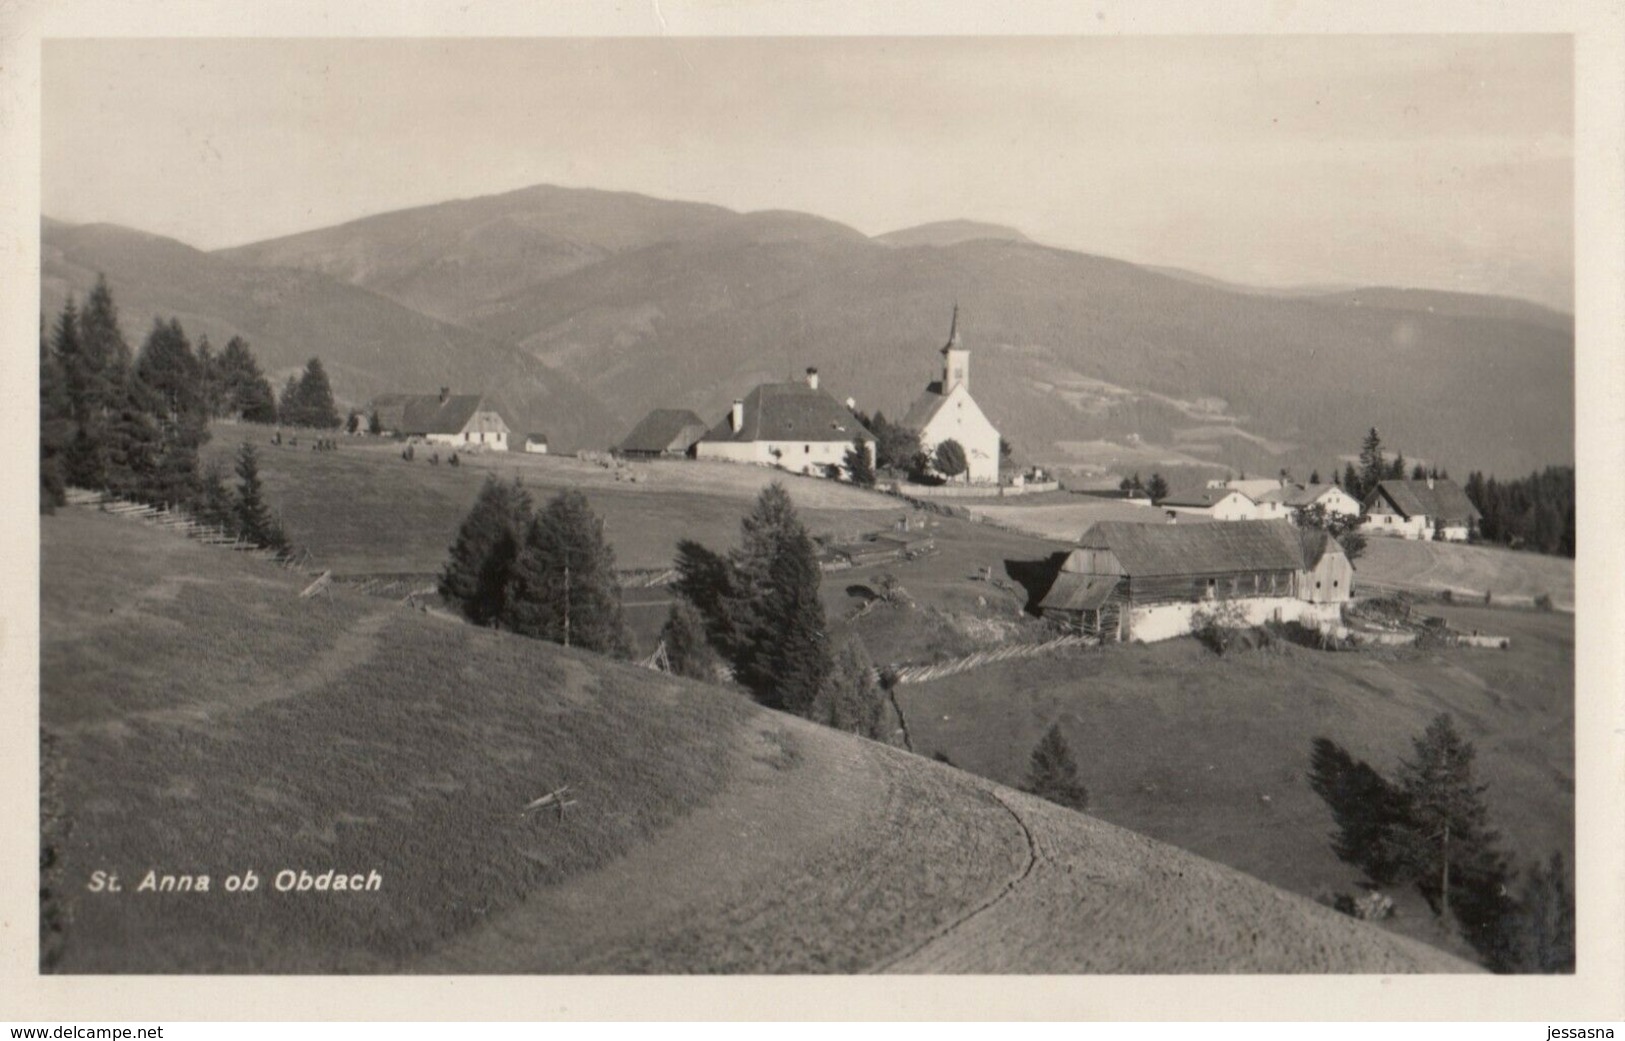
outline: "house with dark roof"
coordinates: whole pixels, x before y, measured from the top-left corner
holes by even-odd
[[[1449,478],[1429,478],[1409,480],[1382,480],[1368,495],[1364,504],[1366,516],[1361,528],[1363,533],[1411,539],[1432,539],[1436,537],[1446,541],[1466,541],[1481,519],[1479,512],[1459,485]]]
[[[533,432],[526,435],[523,448],[524,452],[532,454],[547,454],[549,450],[549,442],[546,434],[542,432]]]
[[[948,343],[940,350],[943,357],[941,379],[929,383],[904,416],[900,425],[916,432],[928,458],[933,458],[937,446],[947,440],[957,441],[964,450],[967,464],[965,479],[970,484],[997,484],[999,480],[1001,436],[970,394],[970,351],[963,343],[957,327],[958,309],[955,305]]]
[[[1255,501],[1242,491],[1223,486],[1178,489],[1158,501],[1157,505],[1172,514],[1179,514],[1209,520],[1234,521],[1259,519]]]
[[[1263,493],[1257,499],[1259,506],[1280,507],[1287,518],[1295,521],[1303,511],[1320,506],[1328,517],[1337,516],[1347,519],[1356,519],[1361,515],[1362,504],[1336,484],[1318,483],[1306,484],[1288,483],[1274,490]]]
[[[1206,524],[1151,524],[1117,521],[1097,521],[1066,556],[1055,579],[1038,606],[1043,615],[1064,619],[1083,631],[1108,639],[1154,641],[1189,633],[1195,613],[1216,603],[1233,604],[1252,625],[1270,621],[1296,621],[1317,626],[1336,623],[1351,592],[1353,569],[1340,545],[1320,530],[1298,529],[1283,520]]]
[[[618,454],[631,458],[683,457],[692,454],[693,446],[709,431],[706,422],[692,410],[656,409],[645,416],[616,447]]]
[[[863,443],[873,465],[876,439],[849,408],[820,387],[817,369],[809,368],[804,382],[763,383],[733,403],[731,410],[694,445],[695,457],[778,467],[802,474],[823,475],[832,466],[844,469],[844,458],[857,439]]]
[[[370,407],[380,432],[387,435],[420,439],[426,443],[454,447],[461,450],[507,451],[510,428],[497,406],[484,395],[453,395],[444,386],[437,395],[384,394],[374,399]]]

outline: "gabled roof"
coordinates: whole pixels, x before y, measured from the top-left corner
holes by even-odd
[[[1480,518],[1479,512],[1459,486],[1452,480],[1440,478],[1431,480],[1383,480],[1367,498],[1368,508],[1379,496],[1387,499],[1403,517],[1425,516],[1434,518],[1436,522],[1451,522],[1470,523]]]
[[[1197,575],[1238,571],[1297,570],[1304,568],[1305,554],[1297,528],[1285,520],[1240,521],[1217,524],[1150,524],[1115,521],[1096,522],[1079,540],[1083,548],[1110,550],[1130,577]]]
[[[621,451],[657,453],[675,449],[684,451],[706,433],[707,427],[703,419],[691,410],[655,409],[645,416],[618,446]]]
[[[731,430],[730,415],[726,415],[701,440],[707,442],[797,441],[802,442],[851,442],[856,436],[872,442],[874,438],[849,409],[824,390],[811,388],[805,382],[764,383],[751,391],[743,401],[743,421],[739,431]]]
[[[1291,507],[1306,507],[1312,505],[1328,492],[1341,489],[1336,485],[1324,483],[1316,484],[1289,484],[1281,488],[1260,495],[1256,501],[1261,503],[1278,502]]]
[[[1327,555],[1346,555],[1340,543],[1323,529],[1306,527],[1298,529],[1298,533],[1303,555],[1303,565],[1305,569],[1313,569]]]
[[[1119,580],[1118,576],[1108,575],[1090,575],[1061,571],[1048,591],[1038,605],[1041,610],[1056,610],[1073,611],[1098,609],[1108,600]]]
[[[498,406],[487,401],[485,395],[451,395],[442,400],[439,394],[408,394],[390,393],[374,397],[370,408],[379,415],[381,425],[394,432],[409,435],[462,433],[477,412],[491,410],[509,422]]]
[[[923,431],[948,400],[947,394],[943,393],[941,381],[934,381],[928,384],[924,392],[914,401],[901,421],[901,426],[917,432]]]
[[[1228,487],[1210,488],[1184,488],[1157,501],[1159,505],[1197,507],[1211,507],[1233,494],[1252,502],[1246,493]]]

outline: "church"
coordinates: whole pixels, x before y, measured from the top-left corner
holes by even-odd
[[[905,415],[902,425],[918,433],[923,450],[931,458],[940,442],[952,439],[963,447],[968,465],[966,480],[973,484],[998,484],[1001,436],[971,396],[969,371],[970,351],[963,345],[957,326],[958,308],[956,303],[948,342],[941,350],[943,365],[941,380],[931,382]]]

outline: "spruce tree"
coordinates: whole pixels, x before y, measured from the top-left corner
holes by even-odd
[[[462,522],[439,578],[439,592],[475,624],[489,625],[498,621],[505,612],[507,589],[522,540],[535,511],[532,499],[516,477],[510,484],[488,475],[469,513]]]
[[[1312,485],[1317,485],[1321,483],[1321,476],[1318,470],[1312,470],[1308,484]]]
[[[1028,774],[1022,790],[1055,803],[1083,811],[1088,806],[1088,791],[1078,780],[1078,770],[1058,723],[1054,723],[1036,745],[1031,755]]]
[[[730,611],[735,599],[734,570],[729,560],[692,540],[680,539],[674,564],[678,576],[670,586],[678,596],[694,607],[704,621],[709,641],[726,659],[733,660],[736,649],[736,636]]]
[[[1146,487],[1147,495],[1155,502],[1159,502],[1167,497],[1169,493],[1169,489],[1166,479],[1159,473],[1153,473]]]
[[[723,605],[732,633],[732,662],[736,679],[763,704],[802,714],[811,706],[830,667],[823,609],[818,594],[820,574],[813,545],[784,487],[776,481],[761,492],[751,512],[741,520],[741,546],[730,555],[730,588]]]
[[[1482,798],[1487,786],[1475,783],[1473,772],[1475,748],[1458,734],[1449,713],[1434,717],[1422,735],[1413,740],[1413,757],[1401,763],[1398,784],[1406,808],[1404,825],[1397,833],[1401,856],[1424,894],[1443,917],[1449,917],[1454,890],[1498,868],[1494,847],[1497,835],[1487,827],[1487,808]]]
[[[886,699],[865,646],[857,636],[849,634],[836,640],[831,669],[811,715],[814,720],[835,729],[879,740],[887,736]]]
[[[280,424],[287,426],[303,426],[305,412],[301,401],[300,380],[296,373],[288,377],[277,403],[277,417]]]
[[[679,598],[672,603],[665,623],[660,634],[672,672],[677,675],[707,681],[714,681],[717,677],[720,658],[709,642],[704,619],[696,608],[685,600]]]
[[[319,357],[311,357],[298,381],[295,396],[294,420],[283,419],[292,424],[327,430],[336,429],[341,426],[342,420],[337,411],[328,377]]]
[[[43,512],[50,512],[64,503],[67,480],[67,453],[72,441],[75,427],[71,413],[71,406],[61,365],[46,336],[42,315],[40,333],[39,386],[40,435],[40,507]]]
[[[227,343],[218,363],[222,415],[238,415],[244,422],[273,423],[277,420],[276,400],[273,389],[263,373],[247,342],[239,336],[233,336]]]
[[[1325,801],[1337,826],[1331,847],[1339,859],[1359,867],[1374,884],[1389,885],[1400,877],[1404,867],[1396,836],[1406,822],[1406,803],[1400,791],[1366,762],[1356,760],[1347,752],[1327,738],[1317,738],[1312,742],[1310,788]]]
[[[504,619],[507,627],[521,634],[584,649],[623,656],[629,652],[629,640],[623,624],[619,584],[615,575],[613,550],[603,538],[603,525],[580,492],[569,488],[550,499],[531,521],[511,573]]]
[[[133,361],[132,351],[120,328],[117,308],[105,277],[99,275],[96,285],[86,299],[81,318],[85,357],[97,375],[96,384],[102,401],[107,402],[115,397],[118,387],[130,377]]]
[[[237,503],[237,515],[240,534],[258,546],[280,550],[287,547],[286,536],[272,515],[265,501],[257,464],[257,454],[252,444],[244,441],[239,450],[236,469],[239,480]]]
[[[1359,459],[1360,463],[1359,478],[1362,496],[1367,495],[1377,487],[1378,483],[1388,476],[1381,440],[1377,430],[1374,426],[1363,441]]]
[[[200,489],[193,506],[195,516],[199,522],[217,527],[229,535],[236,535],[240,527],[240,522],[237,499],[225,481],[224,469],[218,461],[211,461],[200,476]]]
[[[847,476],[852,483],[861,487],[872,487],[876,481],[875,469],[871,462],[867,442],[859,436],[854,438],[852,445],[846,453],[844,459],[844,464]]]

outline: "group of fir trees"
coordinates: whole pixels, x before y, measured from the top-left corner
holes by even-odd
[[[517,479],[506,484],[488,476],[457,534],[439,580],[439,592],[475,624],[499,627],[530,637],[622,657],[630,654],[630,642],[624,626],[612,547],[604,540],[603,525],[578,490],[563,490],[539,509]]]
[[[735,680],[761,704],[876,739],[887,736],[885,696],[863,645],[855,636],[831,636],[819,596],[820,572],[815,547],[783,486],[775,482],[761,493],[751,511],[742,519],[740,547],[721,555],[690,539],[679,542],[674,589],[679,597],[666,624],[666,650],[675,670],[690,675],[715,675],[718,660],[730,669]]]
[[[1136,472],[1129,477],[1122,478],[1118,490],[1129,496],[1143,496],[1149,498],[1154,502],[1160,502],[1171,493],[1166,479],[1159,473],[1153,473],[1148,482],[1141,480],[1140,473]]]
[[[190,504],[199,492],[197,453],[207,438],[208,413],[201,366],[178,321],[156,320],[139,353],[131,351],[119,328],[117,308],[105,279],[99,279],[81,310],[70,295],[46,337],[42,322],[40,373],[41,439],[41,504],[48,509],[61,503],[67,486],[105,491],[132,500],[171,505]]]
[[[1419,463],[1407,470],[1407,464],[1402,452],[1388,459],[1381,438],[1376,428],[1371,428],[1362,442],[1357,465],[1352,462],[1346,464],[1340,477],[1333,471],[1333,481],[1351,496],[1363,502],[1381,481],[1386,480],[1448,478],[1448,473],[1437,467],[1424,467]],[[1318,471],[1311,477],[1311,483],[1318,483]]]
[[[1533,865],[1519,880],[1488,821],[1485,787],[1474,780],[1475,747],[1459,735],[1449,714],[1440,714],[1413,740],[1412,757],[1403,760],[1393,782],[1325,737],[1314,740],[1311,753],[1310,786],[1330,807],[1336,826],[1331,847],[1340,859],[1359,868],[1374,885],[1413,884],[1442,920],[1453,921],[1491,969],[1502,972],[1571,972],[1574,967],[1574,898],[1560,853],[1546,863]]]
[[[1502,481],[1475,471],[1467,479],[1464,491],[1480,512],[1479,534],[1484,541],[1556,555],[1574,557],[1576,553],[1576,485],[1574,468],[1551,466],[1524,478]]]

